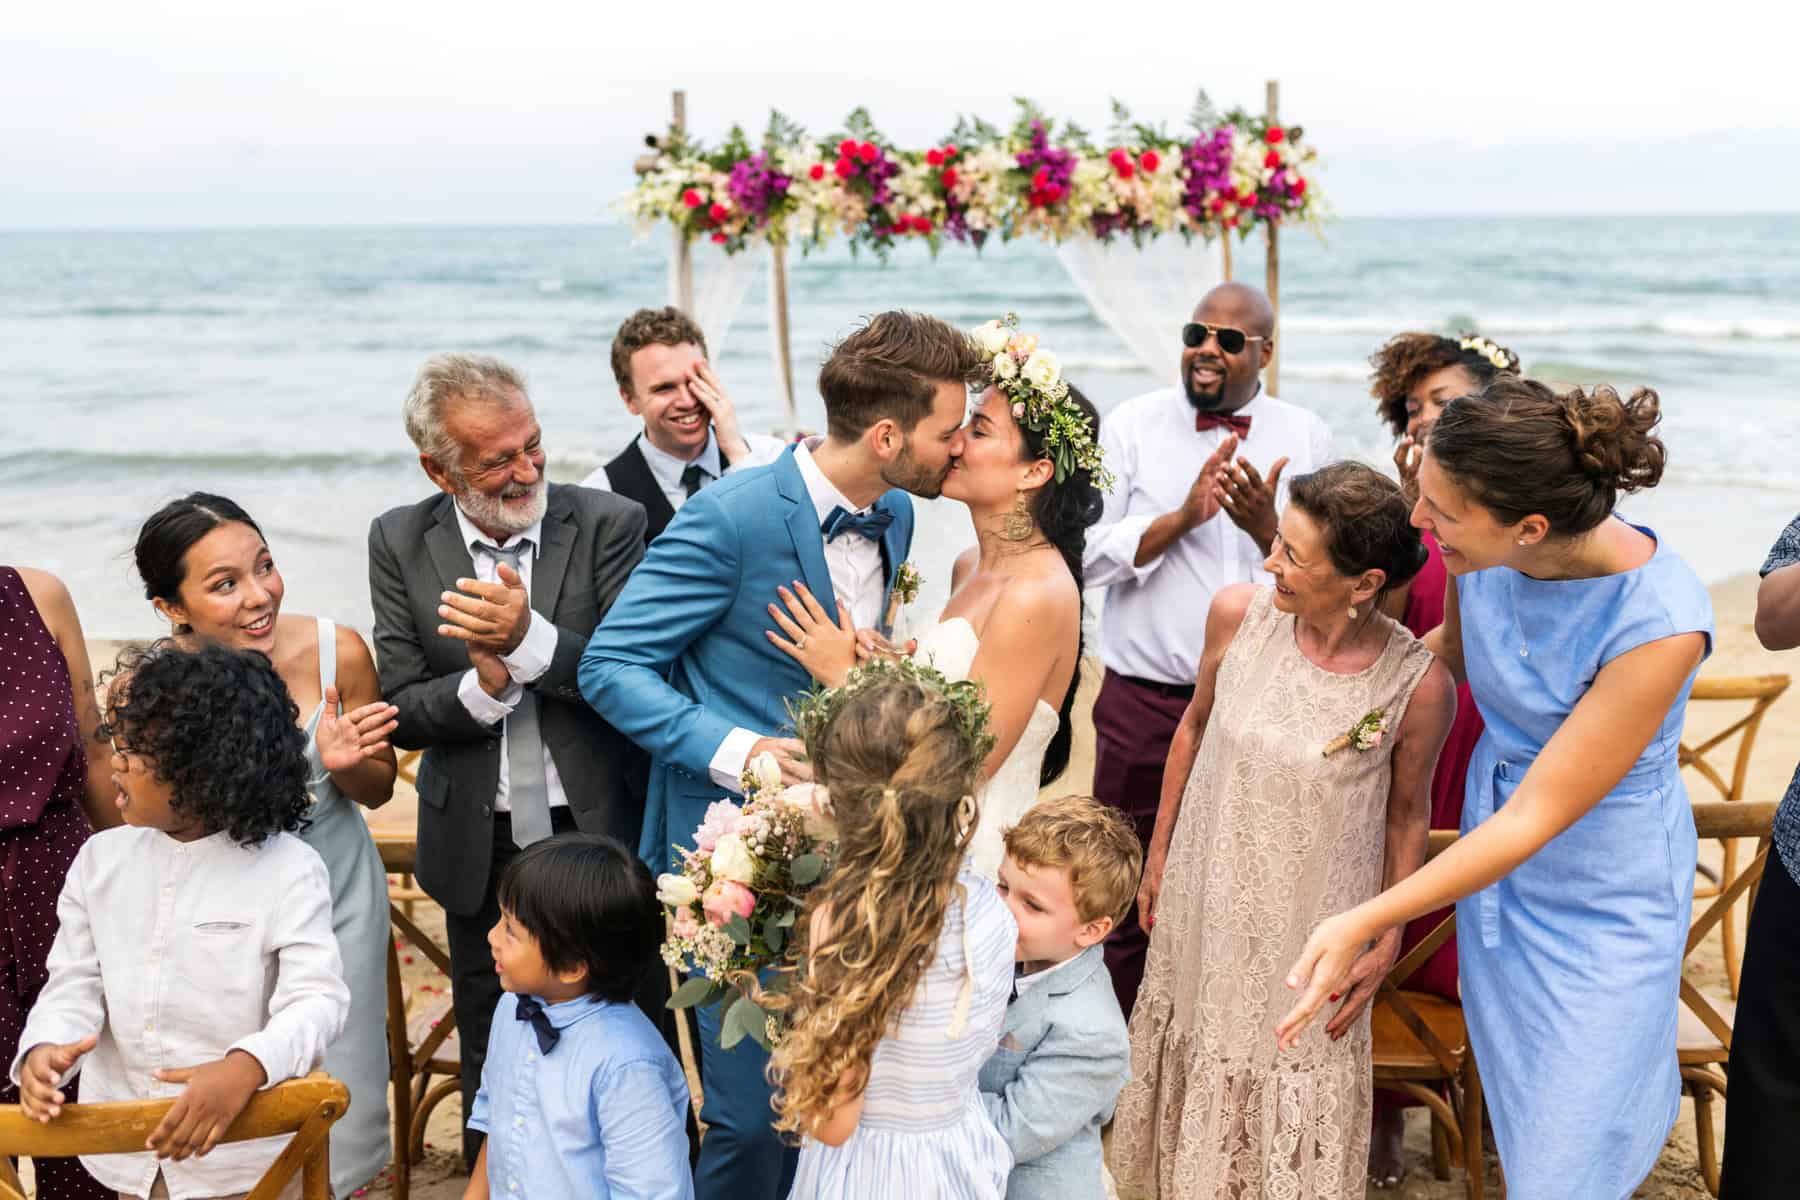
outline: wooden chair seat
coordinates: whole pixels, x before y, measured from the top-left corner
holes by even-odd
[[[1433,1079],[1442,1077],[1443,1069],[1437,1058],[1402,1019],[1389,1003],[1373,1006],[1371,1021],[1374,1069],[1378,1078],[1409,1079]],[[1436,994],[1409,990],[1401,990],[1396,993],[1424,1022],[1434,1036],[1459,1059],[1468,1054],[1468,1036],[1461,1006]]]
[[[1723,1062],[1727,1060],[1729,1049],[1688,1005],[1684,1004],[1679,1009],[1677,1044],[1678,1058],[1683,1065]],[[1709,992],[1702,995],[1728,1023],[1735,1025],[1735,1002]]]

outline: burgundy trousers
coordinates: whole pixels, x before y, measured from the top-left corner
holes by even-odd
[[[1093,712],[1096,737],[1095,798],[1123,813],[1131,821],[1146,852],[1152,837],[1170,743],[1191,698],[1191,689],[1169,688],[1136,680],[1107,669]],[[1120,1007],[1129,1020],[1144,973],[1149,935],[1139,926],[1136,904],[1106,940],[1104,955]]]

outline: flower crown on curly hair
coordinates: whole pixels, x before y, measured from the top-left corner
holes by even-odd
[[[842,685],[834,688],[815,687],[788,705],[790,721],[798,737],[811,748],[824,733],[847,700],[875,686],[896,681],[911,681],[932,692],[942,695],[951,708],[954,722],[967,750],[972,769],[984,761],[996,742],[989,723],[990,708],[981,685],[972,680],[952,681],[932,667],[907,658],[885,659],[875,659],[853,668]]]
[[[1516,354],[1485,337],[1471,333],[1462,336],[1458,343],[1460,350],[1474,353],[1485,360],[1498,371],[1505,371],[1517,372],[1519,365],[1519,360]]]
[[[1109,492],[1115,480],[1103,465],[1103,456],[1088,415],[1070,399],[1070,385],[1062,378],[1059,360],[1052,352],[1039,347],[1037,335],[1019,331],[1017,317],[1010,312],[1002,319],[987,322],[974,330],[971,338],[987,363],[992,382],[1009,400],[1013,418],[1023,427],[1041,435],[1059,485],[1077,470],[1087,470],[1095,487]]]

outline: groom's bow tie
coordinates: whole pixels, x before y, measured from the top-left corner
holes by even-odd
[[[519,994],[517,998],[516,1019],[531,1022],[541,1053],[548,1055],[560,1040],[560,1031],[551,1023],[542,1004],[530,995]]]
[[[828,544],[844,533],[857,534],[872,542],[878,542],[894,519],[893,511],[876,508],[860,515],[850,513],[841,506],[834,506],[820,526]]]

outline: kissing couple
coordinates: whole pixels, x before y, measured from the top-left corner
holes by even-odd
[[[653,759],[639,852],[655,871],[667,869],[676,843],[686,846],[720,791],[739,792],[745,764],[767,750],[791,784],[811,778],[800,742],[784,735],[788,702],[814,682],[839,685],[861,656],[896,653],[884,618],[915,527],[911,496],[952,498],[968,506],[977,541],[955,561],[950,600],[916,651],[948,676],[984,684],[996,741],[985,765],[970,856],[975,869],[992,879],[1002,858],[1001,835],[1067,765],[1071,742],[1070,713],[1082,647],[1082,559],[1086,530],[1099,518],[1108,477],[1100,460],[1097,411],[1062,375],[1056,356],[1008,317],[967,334],[931,316],[895,311],[878,314],[835,346],[818,374],[827,432],[790,448],[769,466],[733,474],[695,494],[648,551],[590,640],[579,665],[579,684],[590,705]],[[780,1200],[791,1185],[796,1155],[772,1129],[766,1053],[749,1038],[723,1050],[715,1005],[700,1010],[704,1138],[695,1177],[696,1200]]]

